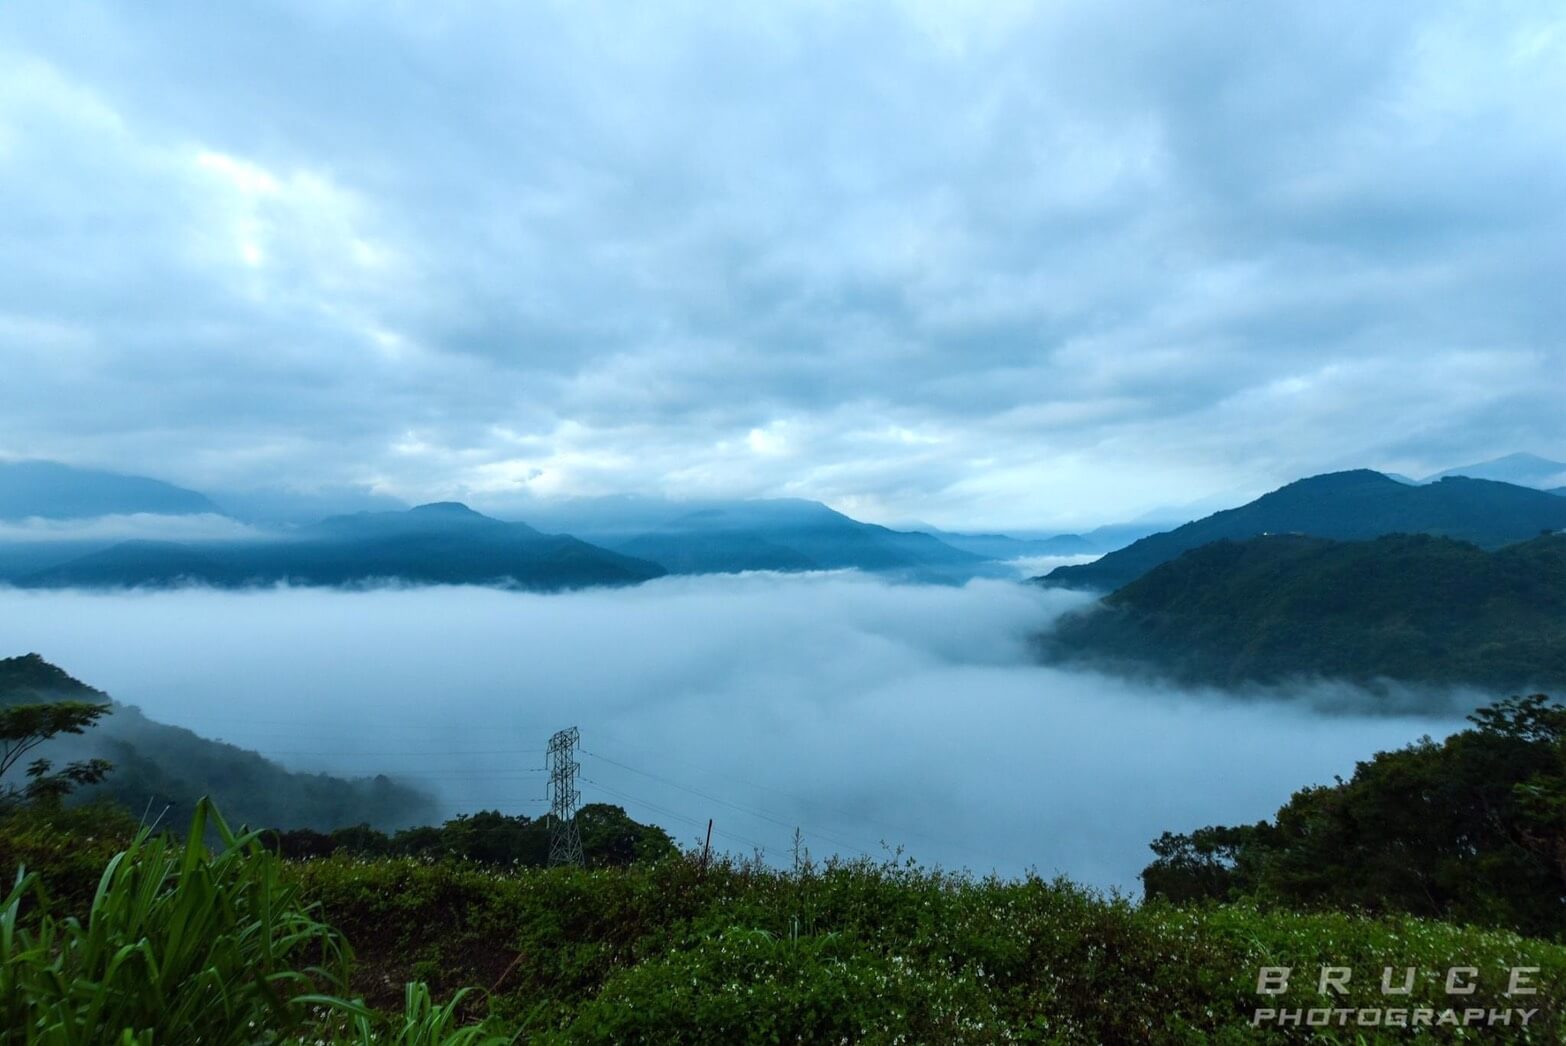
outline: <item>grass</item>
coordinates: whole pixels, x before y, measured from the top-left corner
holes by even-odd
[[[283,862],[222,826],[216,851],[140,835],[85,889],[79,855],[29,818],[0,821],[0,863],[9,868],[30,857],[34,869],[8,897],[0,930],[0,1012],[14,1042],[102,1042],[129,1028],[131,1041],[387,1043],[598,1042],[1224,1042],[1295,1041],[1284,1033],[1249,1027],[1257,1007],[1381,1006],[1381,968],[1418,968],[1414,991],[1397,1006],[1508,1008],[1506,969],[1538,966],[1534,1020],[1485,1038],[1561,1042],[1566,1025],[1558,1000],[1566,982],[1566,947],[1551,942],[1415,919],[1273,912],[1239,905],[1185,909],[1104,897],[1064,881],[972,879],[901,863],[850,862],[783,873],[746,861],[715,861],[706,869],[683,857],[623,869],[499,871],[464,862],[339,858]],[[1347,996],[1328,1004],[1316,993],[1315,972],[1322,964],[1354,968]],[[1262,1000],[1254,990],[1262,965],[1294,968],[1287,995]],[[1477,992],[1451,1001],[1442,979],[1452,965],[1479,969]],[[1406,1041],[1406,1033],[1325,1027],[1319,1041]],[[1460,1040],[1464,1030],[1435,1026],[1422,1041]]]

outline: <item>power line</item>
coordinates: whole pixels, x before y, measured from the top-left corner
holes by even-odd
[[[583,754],[678,789],[790,830],[800,828],[797,824],[760,810],[748,807],[677,782],[673,780],[584,749]],[[811,835],[840,847],[846,848],[867,857],[873,856],[870,852],[854,843],[818,829],[799,829],[807,835]]]
[[[867,816],[861,812],[843,809],[790,791],[732,775],[723,774],[679,760],[668,760],[703,774],[776,794],[813,807],[833,812],[843,817],[864,822],[886,833],[889,838],[898,839],[913,836],[937,845],[955,850],[968,850],[982,855],[999,864],[1009,863],[994,854],[975,849],[969,843],[957,843],[948,838],[942,838],[921,830],[890,824]],[[828,835],[819,831],[801,828],[804,833],[830,839]],[[584,754],[610,762],[609,758],[584,749]],[[620,763],[622,767],[647,776],[653,776]],[[861,853],[870,856],[866,851],[852,846]],[[665,779],[664,783],[675,784]]]
[[[706,827],[705,822],[698,820],[642,798],[619,790],[584,777],[583,780],[596,788],[622,800],[649,809],[666,817],[685,823],[699,832]],[[767,845],[725,828],[720,829],[714,826],[714,832],[750,846],[754,850],[763,852],[769,849]]]

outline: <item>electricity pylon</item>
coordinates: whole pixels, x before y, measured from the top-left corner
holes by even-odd
[[[550,739],[548,749],[551,826],[548,866],[569,865],[581,866],[584,862],[582,843],[575,818],[580,795],[576,787],[576,777],[579,767],[575,757],[579,739],[578,728],[573,727],[556,732]]]

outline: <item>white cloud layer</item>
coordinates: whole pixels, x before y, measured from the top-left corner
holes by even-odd
[[[1414,474],[1518,449],[1566,457],[1561,401],[1566,267],[1566,27],[1548,4],[1231,6],[1116,3],[625,4],[68,4],[15,0],[0,9],[0,452],[132,468],[200,486],[365,484],[409,499],[503,493],[811,496],[872,517],[1019,526],[1097,522],[1220,490],[1255,491],[1315,470],[1372,464]]]
[[[1169,690],[1030,664],[1026,638],[1083,597],[1000,582],[974,582],[963,588],[899,586],[852,574],[663,579],[631,590],[532,595],[480,589],[124,594],[0,591],[8,647],[38,652],[149,715],[260,750],[293,767],[357,773],[400,771],[437,792],[453,811],[490,807],[535,815],[544,810],[543,745],[550,732],[573,723],[582,729],[584,797],[617,803],[689,843],[712,816],[723,848],[744,852],[759,843],[773,860],[785,860],[793,825],[801,826],[813,853],[882,853],[883,839],[928,862],[1015,873],[1029,867],[1131,891],[1159,832],[1268,817],[1295,789],[1351,773],[1356,759],[1461,725],[1455,717],[1323,715],[1312,698],[1362,702],[1352,691],[1302,693],[1295,701],[1251,700]]]

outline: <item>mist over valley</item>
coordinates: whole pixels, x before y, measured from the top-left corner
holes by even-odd
[[[981,578],[962,586],[893,583],[855,572],[663,578],[632,588],[541,595],[470,587],[232,592],[204,589],[125,593],[0,591],[11,646],[38,652],[149,716],[257,751],[289,768],[354,776],[384,773],[433,793],[445,814],[489,808],[536,817],[544,811],[543,743],[553,730],[576,724],[583,733],[583,800],[610,802],[692,844],[713,817],[720,846],[786,863],[796,824],[814,855],[886,856],[883,842],[930,864],[1015,874],[1028,868],[1134,893],[1150,840],[1165,830],[1258,820],[1306,784],[1328,782],[1377,750],[1462,725],[1457,706],[1442,714],[1390,715],[1375,700],[1329,684],[1251,699],[1205,690],[1182,690],[1038,665],[1030,641],[1060,613],[1087,603],[1085,595]]]

